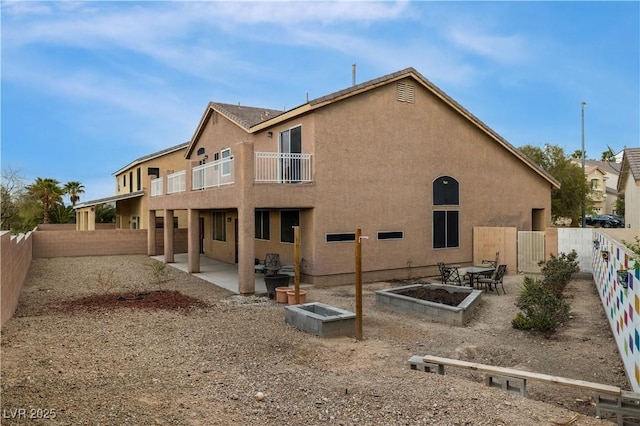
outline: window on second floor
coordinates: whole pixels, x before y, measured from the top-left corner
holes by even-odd
[[[598,189],[599,187],[599,180],[597,179],[591,179],[591,188],[594,189]]]

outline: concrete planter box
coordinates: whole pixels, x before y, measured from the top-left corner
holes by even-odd
[[[285,307],[285,322],[303,331],[322,337],[347,336],[352,338],[355,334],[355,314],[351,312],[329,305],[316,302],[304,304],[294,305]]]
[[[418,284],[391,289],[381,290],[375,291],[376,302],[376,306],[386,308],[398,312],[416,315],[434,321],[448,324],[461,326],[469,319],[480,300],[481,290],[475,290],[469,287],[465,287],[436,284],[429,284],[425,285]],[[424,287],[431,290],[440,289],[444,289],[450,292],[466,293],[469,295],[457,306],[451,306],[420,299],[418,299],[399,294],[408,289],[413,289],[420,287]]]

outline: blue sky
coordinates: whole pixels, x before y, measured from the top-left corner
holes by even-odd
[[[581,147],[581,102],[585,100],[585,143],[588,158],[599,158],[604,150],[640,146],[640,2],[630,2],[190,2],[71,2],[2,1],[1,106],[1,168],[19,170],[29,184],[37,177],[80,182],[86,187],[81,202],[115,194],[113,173],[138,157],[190,140],[209,101],[287,110],[314,98],[351,86],[352,64],[356,63],[358,83],[412,66],[515,146],[552,144],[563,147],[568,155]]]

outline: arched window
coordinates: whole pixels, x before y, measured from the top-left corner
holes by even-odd
[[[201,155],[205,153],[205,148],[203,147],[199,148],[197,151],[197,155]]]
[[[442,176],[433,181],[433,205],[459,205],[459,184],[457,180],[449,176]]]
[[[449,176],[441,176],[434,180],[432,187],[433,206],[434,206],[432,219],[433,239],[433,248],[446,248],[459,247],[459,235],[460,213],[458,209],[460,197],[459,194],[459,184],[457,180]],[[449,208],[443,206],[455,206]]]

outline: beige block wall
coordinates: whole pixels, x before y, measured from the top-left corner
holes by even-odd
[[[517,229],[514,227],[473,227],[473,265],[480,265],[483,260],[494,260],[497,251],[499,254],[498,264],[507,264],[507,274],[513,274],[517,273]]]
[[[33,233],[22,234],[19,236],[12,235],[7,231],[0,231],[0,258],[1,262],[0,277],[0,300],[1,318],[0,326],[5,324],[7,320],[11,318],[17,306],[19,298],[33,255]]]

